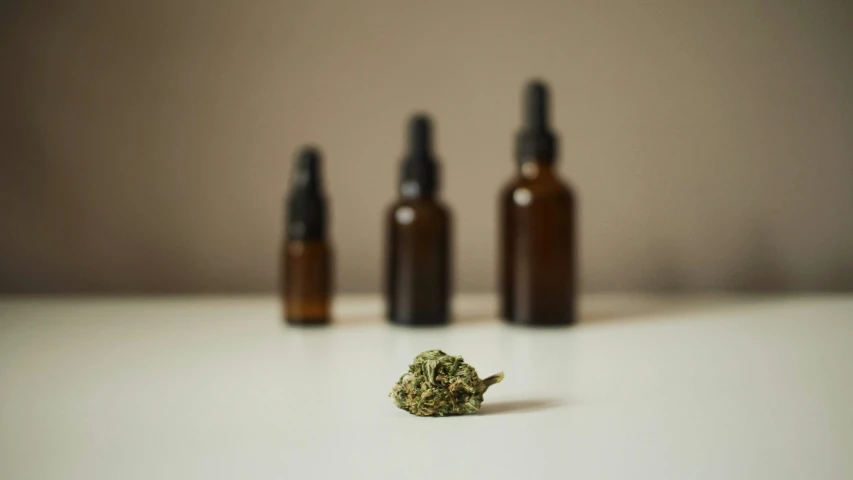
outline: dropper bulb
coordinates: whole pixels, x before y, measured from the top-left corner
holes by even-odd
[[[546,85],[540,81],[533,81],[527,86],[525,99],[526,125],[527,129],[532,130],[545,130],[548,126],[548,91]]]
[[[400,192],[405,196],[425,196],[432,195],[438,187],[438,169],[437,160],[433,154],[432,121],[428,115],[422,113],[412,116],[408,123],[408,150],[403,158],[400,181]]]
[[[318,169],[320,161],[320,155],[318,150],[313,147],[304,147],[299,154],[297,162],[297,169],[301,171],[315,171]]]
[[[323,193],[321,173],[322,169],[322,157],[318,149],[312,146],[307,146],[299,150],[295,159],[291,184],[286,201],[286,235],[289,240],[320,240],[325,238],[327,201]]]
[[[295,179],[296,184],[303,186],[319,189],[320,183],[321,156],[318,150],[313,147],[304,147],[299,153],[296,164]]]
[[[542,80],[533,80],[525,87],[523,95],[523,126],[516,138],[516,158],[519,163],[527,161],[534,161],[552,163],[556,160],[557,148],[557,138],[549,126],[549,89]]]
[[[427,159],[431,156],[432,136],[431,121],[426,115],[418,114],[411,119],[409,126],[409,154],[412,159]]]

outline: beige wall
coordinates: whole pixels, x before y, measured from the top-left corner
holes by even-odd
[[[394,195],[404,120],[422,108],[438,121],[438,149],[444,161],[445,197],[455,210],[457,283],[464,290],[491,289],[495,266],[495,196],[512,171],[512,135],[519,124],[519,89],[533,75],[545,77],[555,90],[555,120],[562,137],[562,170],[581,193],[582,282],[587,290],[808,289],[853,289],[853,4],[843,1],[651,1],[647,2],[435,1],[89,0],[19,2],[1,7],[0,136],[0,291],[263,291],[273,289],[282,200],[294,151],[305,142],[318,142],[327,157],[340,287],[350,291],[373,291],[379,284],[382,211]]]

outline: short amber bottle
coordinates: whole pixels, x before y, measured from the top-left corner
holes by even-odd
[[[450,322],[451,272],[451,220],[449,211],[437,197],[439,180],[438,163],[432,152],[431,122],[425,115],[414,116],[409,125],[409,150],[402,164],[399,188],[400,198],[388,208],[386,223],[385,268],[385,289],[387,319],[392,323],[406,325],[440,325]]]
[[[525,126],[517,137],[517,149],[518,173],[500,193],[499,203],[501,231],[500,236],[500,267],[501,315],[509,323],[536,325],[560,324],[565,325],[574,323],[577,317],[576,202],[574,193],[559,177],[555,167],[557,148],[557,138],[550,129],[548,119],[548,94],[546,86],[540,82],[533,82],[527,88],[525,98]]]
[[[321,160],[319,152],[312,148],[305,148],[300,152],[294,169],[291,186],[286,203],[286,219],[285,234],[281,254],[281,289],[285,319],[289,324],[304,325],[323,325],[330,322],[333,291],[332,249],[327,238],[327,200],[323,192],[321,173]]]

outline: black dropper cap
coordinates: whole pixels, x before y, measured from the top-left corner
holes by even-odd
[[[428,196],[434,194],[438,186],[438,164],[432,150],[432,124],[430,118],[424,114],[417,114],[411,118],[408,128],[408,151],[402,162],[400,181],[400,188],[402,196],[411,197]]]
[[[549,101],[548,87],[542,82],[537,80],[529,83],[526,88],[524,99],[524,123],[523,128],[516,136],[516,159],[520,163],[530,160],[542,161],[552,163],[556,160],[557,148],[557,138],[549,127]]]
[[[321,172],[321,156],[318,150],[312,147],[305,147],[298,154],[293,172],[290,190],[287,201],[286,235],[288,240],[323,240],[326,232],[326,200],[323,194]]]

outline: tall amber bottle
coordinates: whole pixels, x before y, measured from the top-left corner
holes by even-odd
[[[500,260],[501,315],[506,321],[516,324],[544,325],[551,324],[573,324],[576,320],[577,303],[576,280],[576,205],[574,193],[559,177],[555,167],[557,152],[557,139],[548,125],[548,89],[542,82],[531,82],[525,92],[525,125],[517,137],[516,157],[518,164],[518,173],[501,192],[499,202],[501,231]]]
[[[449,211],[437,197],[439,180],[438,163],[432,151],[431,126],[429,118],[423,115],[417,115],[411,119],[409,126],[409,150],[402,163],[399,192],[401,197],[391,205],[387,213],[386,225],[385,288],[387,318],[391,323],[407,325],[438,325],[448,323],[450,318],[451,272],[450,245],[451,220]]]
[[[285,318],[288,323],[302,325],[322,325],[330,322],[333,291],[332,272],[332,250],[327,238],[327,201],[323,192],[321,173],[321,156],[315,148],[304,148],[298,156],[286,205],[286,220],[285,235],[281,255],[281,287]]]

